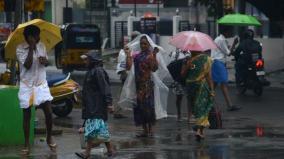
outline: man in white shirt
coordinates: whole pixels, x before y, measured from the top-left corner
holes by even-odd
[[[126,64],[126,55],[124,49],[129,49],[125,46],[124,48],[120,50],[117,60],[118,60],[116,71],[116,72],[120,77],[121,83],[122,81],[122,87],[127,77]],[[113,113],[115,118],[121,118],[125,117],[120,113],[121,108],[118,106],[116,106],[115,109],[114,113]],[[134,31],[131,35],[131,40],[135,39],[139,34],[140,36],[140,32],[136,31]]]
[[[25,143],[22,152],[23,155],[28,155],[30,151],[29,135],[31,115],[31,106],[33,105],[37,106],[43,110],[45,115],[46,123],[47,134],[46,141],[49,147],[53,151],[55,151],[56,145],[52,140],[51,134],[52,130],[52,117],[51,102],[53,98],[50,93],[46,78],[46,73],[45,68],[48,63],[46,49],[44,44],[40,42],[40,29],[34,25],[30,25],[24,28],[24,32],[25,42],[17,46],[16,53],[19,64],[20,70],[20,84],[18,96],[19,98],[20,106],[23,110],[23,124]]]
[[[126,67],[126,55],[124,49],[127,49],[125,48],[124,48],[120,50],[118,58],[118,61],[116,73],[119,75],[120,75],[120,78],[122,82],[123,84],[124,82],[125,81],[127,76]],[[134,31],[131,35],[131,40],[134,40],[137,36],[141,34],[140,32],[136,31]]]
[[[228,74],[225,63],[226,63],[226,57],[231,55],[231,54],[235,47],[238,42],[237,38],[235,39],[231,48],[232,49],[229,49],[229,45],[227,40],[225,39],[231,37],[231,29],[228,27],[222,27],[220,30],[221,34],[213,41],[217,44],[217,49],[211,51],[211,58],[213,59],[212,70],[212,78],[214,82],[215,88],[219,83],[221,87],[221,89],[225,98],[226,104],[227,102],[228,111],[233,111],[238,110],[241,108],[233,104],[230,98],[227,85],[228,79]]]

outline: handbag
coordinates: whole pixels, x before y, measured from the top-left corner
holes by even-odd
[[[167,67],[173,79],[177,82],[182,85],[185,85],[185,77],[184,79],[181,75],[181,71],[183,64],[185,60],[185,58],[183,59],[176,60],[170,63]]]
[[[221,111],[217,106],[213,106],[210,111],[209,114],[208,119],[210,124],[209,128],[212,129],[221,129],[222,127],[222,115]]]

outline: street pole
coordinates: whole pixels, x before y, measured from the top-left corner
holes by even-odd
[[[137,10],[136,6],[137,8],[136,4],[137,6],[137,2],[138,1],[134,0],[134,16],[136,17],[137,12],[136,14]]]
[[[200,26],[199,21],[199,5],[196,1],[195,3],[195,22],[196,20],[195,29],[196,31],[200,31],[200,27],[199,24]]]
[[[72,8],[70,8],[68,4],[68,0],[65,1],[66,5],[63,9],[63,22],[64,24],[68,23],[72,23],[73,19],[72,18]]]
[[[90,3],[90,7],[89,10],[90,8],[89,12],[89,16],[90,20],[89,18],[90,22],[88,23],[92,24],[92,5]]]
[[[159,9],[160,4],[160,0],[157,0],[157,15],[159,18],[159,11],[160,7]]]
[[[246,4],[245,0],[238,0],[238,13],[245,14]],[[245,30],[245,27],[238,27],[238,33],[241,41],[243,38],[243,36],[242,36]]]
[[[7,10],[5,10],[5,21],[7,23],[13,23],[12,20],[12,11],[11,0],[4,0],[4,4],[8,6],[5,6],[9,9]],[[5,7],[3,8],[5,9]]]
[[[16,1],[15,8],[15,14],[14,29],[17,28],[18,24],[20,24],[22,21],[22,12],[23,0],[16,0],[15,3]],[[15,83],[16,85],[16,61],[15,59],[11,61],[11,73],[10,84],[14,85]]]
[[[68,8],[68,0],[66,0],[66,8]]]

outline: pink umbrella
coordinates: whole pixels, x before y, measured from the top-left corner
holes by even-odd
[[[196,31],[185,31],[177,34],[172,37],[169,43],[177,48],[178,48],[185,51],[199,51],[203,52],[212,49],[216,49],[217,47],[211,37],[206,34]]]

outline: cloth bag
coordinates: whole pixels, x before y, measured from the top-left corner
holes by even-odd
[[[209,114],[208,119],[210,124],[209,128],[212,129],[221,129],[222,127],[222,114],[219,108],[217,107],[219,106],[213,106],[210,111]]]

